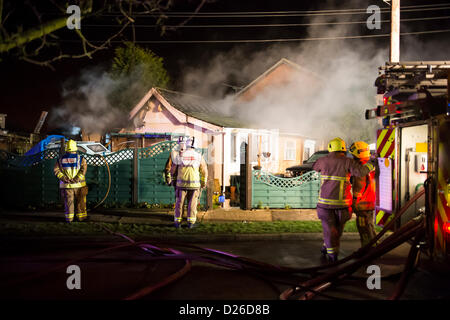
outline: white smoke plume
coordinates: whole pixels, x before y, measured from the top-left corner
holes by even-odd
[[[214,99],[216,104],[220,106],[225,114],[238,118],[241,122],[256,125],[260,128],[296,132],[306,136],[326,140],[340,135],[348,143],[358,140],[374,141],[376,128],[380,126],[376,120],[365,120],[364,116],[365,110],[376,106],[376,90],[374,83],[378,75],[378,68],[389,60],[389,37],[376,42],[371,39],[304,41],[296,45],[290,44],[274,45],[257,52],[249,53],[238,48],[211,58],[199,65],[182,66],[186,71],[183,83],[183,91],[202,95]],[[225,84],[246,85],[282,58],[286,58],[313,72],[323,80],[318,82],[306,73],[300,72],[286,84],[267,88],[249,102],[243,102],[233,98],[233,94],[224,96]],[[346,25],[331,25],[327,27],[309,27],[307,37],[318,38],[357,35],[367,31],[365,24],[348,24]],[[421,43],[413,37],[408,37],[407,41],[403,41],[405,53],[401,54],[401,58],[420,60],[429,59],[436,59],[436,52],[420,58],[421,54],[432,52],[427,45]],[[327,1],[323,8],[359,8],[372,4],[364,1]],[[308,22],[336,22],[362,20],[361,16],[329,15],[312,18]],[[381,30],[373,30],[374,34],[390,33],[390,23],[384,23]],[[444,48],[443,43],[435,48]]]
[[[129,111],[142,96],[143,92],[150,88],[142,88],[137,75],[134,74],[118,78],[114,78],[102,68],[95,68],[93,69],[85,69],[79,78],[73,78],[67,81],[64,85],[62,96],[62,105],[52,111],[51,121],[53,125],[69,128],[74,127],[80,127],[85,134],[98,133],[103,134],[126,126],[128,122],[128,111],[118,107],[122,101],[118,99],[117,93],[126,89],[130,94],[124,97],[129,98]],[[139,94],[132,94],[135,92]]]

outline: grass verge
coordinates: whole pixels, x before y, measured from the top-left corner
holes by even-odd
[[[101,227],[102,225],[115,232],[123,233],[130,236],[151,236],[165,234],[257,234],[284,233],[307,233],[322,232],[322,227],[320,221],[276,221],[274,222],[255,222],[207,223],[198,223],[196,228],[192,229],[188,229],[184,226],[180,229],[176,229],[171,225],[128,224],[116,223],[108,223],[76,222],[69,224],[61,222],[11,222],[0,224],[0,235],[27,235],[31,236],[38,235],[102,235],[109,234]],[[353,220],[347,223],[343,232],[357,232],[355,221]]]

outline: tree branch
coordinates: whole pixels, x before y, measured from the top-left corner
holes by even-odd
[[[91,58],[92,54],[109,46],[111,40],[122,34],[126,27],[132,25],[133,42],[135,38],[134,22],[136,17],[145,14],[150,14],[158,20],[157,24],[162,25],[167,17],[164,13],[172,6],[174,0],[102,0],[103,6],[97,2],[94,7],[94,0],[83,0],[75,1],[81,8],[81,19],[85,19],[89,17],[94,17],[106,11],[108,12],[114,9],[119,9],[121,18],[116,18],[116,23],[123,27],[118,32],[105,41],[99,46],[92,44],[80,30],[74,30],[81,40],[82,49],[81,54],[63,54],[62,50],[52,53],[58,55],[44,61],[39,61],[38,56],[41,55],[42,48],[61,43],[55,31],[65,28],[67,24],[66,8],[56,0],[46,0],[55,6],[59,12],[59,17],[43,23],[41,20],[41,13],[33,6],[29,0],[27,2],[39,20],[39,24],[25,31],[19,30],[14,30],[12,36],[10,31],[5,28],[5,23],[8,17],[14,10],[13,8],[5,17],[3,8],[7,6],[4,0],[0,0],[0,54],[7,54],[13,49],[18,48],[19,59],[35,64],[50,67],[51,63],[62,59],[71,58],[80,58],[87,57]],[[186,24],[203,6],[211,0],[198,0],[199,5],[196,8],[195,13],[180,25]],[[23,13],[16,12],[15,16],[24,17]],[[35,43],[39,38],[42,43]],[[52,42],[52,38],[57,39]],[[13,2],[17,0],[9,0]],[[29,47],[28,43],[32,43]]]
[[[17,33],[13,35],[7,40],[0,44],[0,53],[8,51],[12,49],[23,45],[36,39],[40,38],[45,35],[53,32],[66,26],[66,22],[67,18],[63,17],[64,18],[59,18],[49,22],[45,23],[41,26],[26,31],[21,33]]]
[[[42,24],[42,25],[26,31],[17,33],[6,39],[0,43],[0,53],[9,51],[14,48],[19,47],[25,44],[42,37],[53,32],[65,27],[67,22],[67,17],[65,16]],[[92,11],[92,4],[89,0],[90,5],[84,8],[81,13],[81,19],[83,19],[86,15]]]
[[[85,46],[85,53],[77,55],[61,54],[53,58],[44,61],[40,61],[32,59],[27,56],[20,57],[22,60],[38,65],[48,67],[54,70],[51,64],[52,63],[60,60],[69,58],[73,59],[77,59],[87,57],[89,57],[97,51],[106,49],[107,47],[113,39],[120,35],[123,31],[131,22],[127,22],[119,31],[109,38],[99,46],[95,47],[92,51],[87,51]],[[85,39],[83,35],[81,36]]]
[[[0,25],[2,25],[3,9],[3,5],[4,1],[2,0],[0,0]]]

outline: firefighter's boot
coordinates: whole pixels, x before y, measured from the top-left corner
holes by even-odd
[[[328,254],[327,257],[329,263],[333,263],[337,261],[338,259],[338,255],[336,254]]]
[[[327,249],[325,244],[323,244],[322,249],[321,247],[320,251],[323,257],[326,257],[327,253]]]

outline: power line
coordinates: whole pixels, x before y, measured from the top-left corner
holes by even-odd
[[[377,34],[375,35],[368,35],[346,36],[323,37],[313,38],[291,38],[269,39],[259,39],[225,40],[136,40],[135,43],[152,44],[190,44],[197,43],[202,44],[225,43],[263,43],[286,42],[312,41],[333,40],[360,39],[367,38],[371,38],[390,37],[390,34]],[[428,34],[443,33],[450,32],[450,29],[442,29],[440,30],[432,30],[426,31],[408,32],[400,33],[401,36],[415,35]],[[100,40],[91,40],[88,42],[95,43],[101,43],[105,41]],[[80,41],[74,40],[62,40],[62,42],[78,42]],[[115,43],[120,43],[123,41],[109,41]]]
[[[210,15],[235,14],[237,15],[248,14],[300,14],[329,13],[338,12],[352,12],[350,11],[356,12],[358,11],[366,13],[367,8],[359,8],[355,9],[337,9],[317,10],[295,11],[296,10],[290,11],[246,11],[244,12],[240,11],[218,12],[200,12],[196,13],[192,12],[174,12],[170,11],[161,13],[165,14],[192,14],[205,15],[212,14]],[[407,9],[428,8],[437,7],[450,6],[450,3],[443,3],[439,4],[419,5],[407,6],[403,6],[399,9]],[[386,11],[390,11],[390,8],[380,8],[380,10]]]
[[[163,25],[164,27],[173,28],[242,28],[275,27],[290,27],[309,26],[332,25],[362,24],[366,24],[368,22],[366,21],[357,21],[335,22],[308,23],[301,23],[271,24],[228,24],[210,25],[212,24],[204,25]],[[450,19],[450,16],[442,16],[438,17],[430,17],[416,18],[402,19],[401,22],[425,21]],[[83,27],[120,27],[120,25],[108,24],[92,25],[94,24],[83,24]],[[152,24],[135,24],[132,26],[139,28],[150,28],[161,27],[160,25]],[[380,20],[380,23],[389,23],[391,20]]]
[[[173,13],[169,12],[161,13],[157,13],[158,17],[162,14],[170,18],[242,18],[252,18],[275,17],[304,17],[319,16],[342,15],[366,14],[367,7],[366,9],[345,9],[340,11],[338,10],[326,12],[316,11],[308,11],[312,13],[299,13],[288,11],[278,14],[262,12],[260,13],[249,13],[245,12],[239,13],[205,13]],[[424,11],[445,10],[450,9],[450,6],[445,6],[443,7],[420,7],[401,9],[401,12],[415,12]],[[145,16],[152,17],[151,13],[145,12],[130,15],[133,17]],[[124,14],[118,13],[105,13],[100,16],[121,16]],[[390,8],[380,8],[380,13],[390,13]],[[348,10],[360,10],[358,11],[350,11]]]
[[[244,11],[246,12],[239,11],[217,12],[190,12],[184,11],[174,12],[170,11],[164,12],[160,12],[160,14],[169,15],[187,15],[185,14],[194,15],[225,15],[229,14],[234,15],[239,15],[256,14],[254,15],[263,14],[305,14],[324,13],[345,12],[354,11],[358,11],[366,13],[367,8],[355,8],[353,9],[331,9],[321,10],[287,11]],[[401,9],[426,8],[439,7],[446,6],[450,6],[450,3],[443,3],[439,4],[418,5],[408,6],[402,6]],[[380,10],[386,11],[390,11],[390,8],[380,8]],[[122,14],[119,12],[115,12],[113,13]]]

